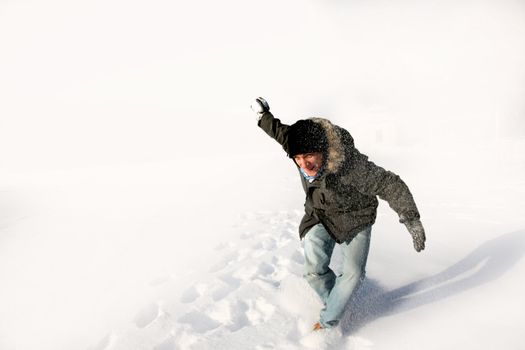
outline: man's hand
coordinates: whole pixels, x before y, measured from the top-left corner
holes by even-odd
[[[257,97],[252,103],[250,107],[257,115],[257,121],[261,118],[263,113],[268,112],[270,108],[266,100],[261,97]]]
[[[421,222],[418,218],[417,220],[404,222],[404,223],[412,237],[415,250],[419,252],[425,249],[425,242],[426,240],[425,231]]]

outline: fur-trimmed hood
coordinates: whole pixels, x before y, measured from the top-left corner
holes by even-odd
[[[354,147],[353,139],[347,131],[337,126],[327,119],[316,117],[314,118],[308,118],[321,126],[325,132],[328,144],[328,148],[325,154],[327,158],[325,161],[325,169],[327,173],[337,173],[343,165],[346,159],[348,150]]]

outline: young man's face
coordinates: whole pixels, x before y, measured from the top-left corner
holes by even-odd
[[[316,176],[321,169],[323,164],[323,153],[319,152],[315,152],[313,153],[309,153],[299,154],[293,157],[294,160],[299,167],[304,170],[305,173],[309,176]]]

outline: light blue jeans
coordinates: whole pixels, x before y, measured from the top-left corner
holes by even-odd
[[[320,323],[325,328],[330,328],[338,324],[347,303],[365,276],[365,267],[370,246],[371,226],[358,233],[356,237],[349,242],[340,243],[342,258],[342,274],[337,277],[329,265],[336,241],[328,233],[322,224],[318,224],[310,229],[306,235],[304,244],[305,260],[305,272],[304,276],[310,285],[318,294],[325,305],[320,315]]]

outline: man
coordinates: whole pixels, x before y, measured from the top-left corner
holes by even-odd
[[[317,293],[325,305],[320,314],[320,319],[314,326],[314,330],[333,327],[338,324],[343,313],[345,306],[364,277],[370,242],[371,228],[376,218],[378,202],[377,197],[387,201],[389,205],[399,216],[400,220],[407,228],[412,237],[415,250],[420,253],[425,247],[425,234],[415,202],[407,186],[397,175],[374,164],[354,147],[353,139],[348,131],[322,118],[300,120],[291,125],[286,125],[272,115],[268,103],[259,96],[250,107],[256,112],[259,126],[280,144],[299,170],[303,187],[306,194],[305,213],[299,226],[300,238],[304,238],[305,270],[304,276],[310,285]],[[338,276],[328,267],[335,243],[340,244],[342,256],[342,274]]]

